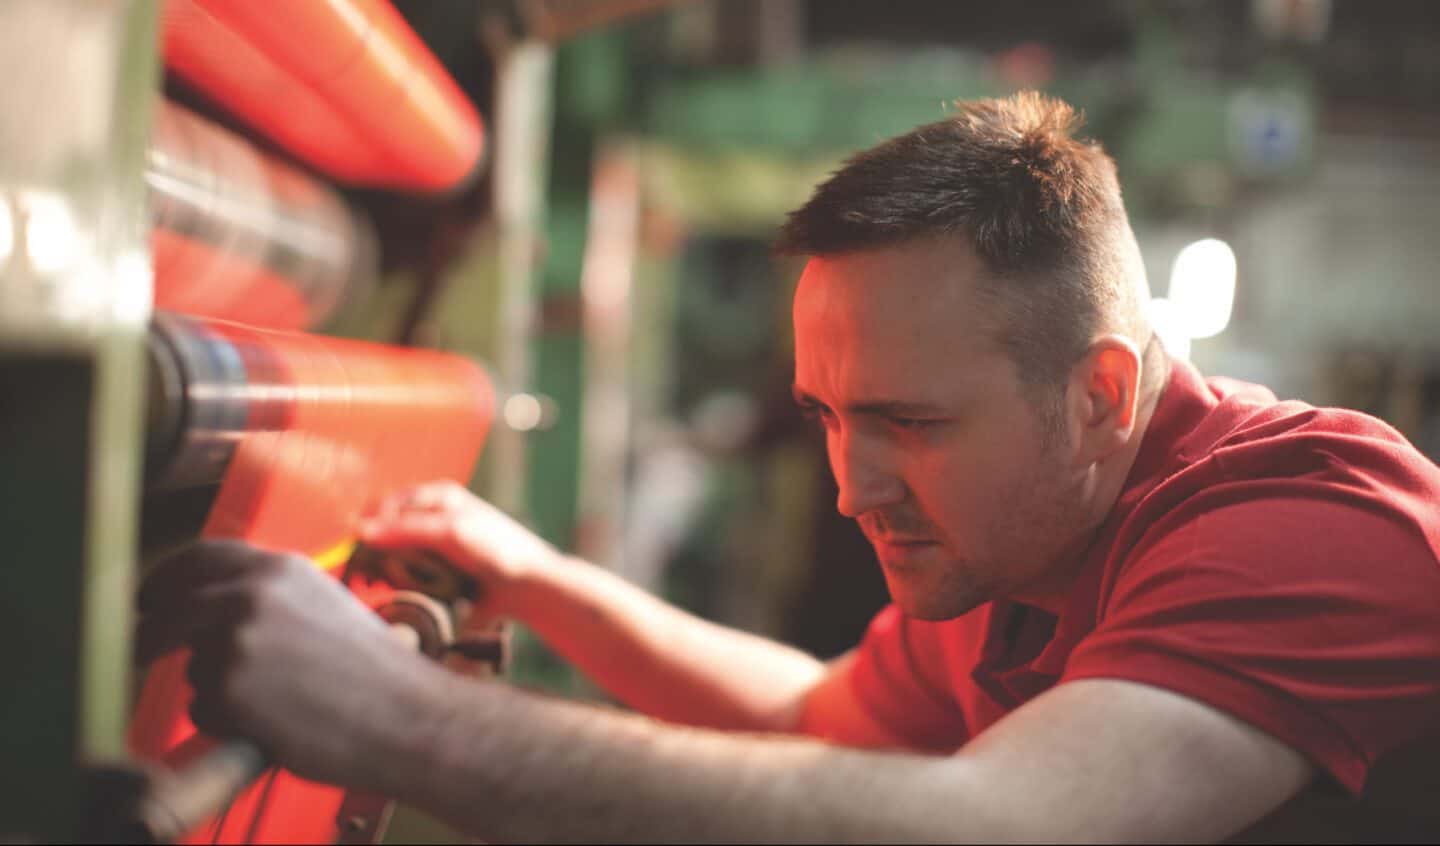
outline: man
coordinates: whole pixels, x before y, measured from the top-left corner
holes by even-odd
[[[821,422],[844,514],[857,520],[876,549],[893,599],[855,650],[831,663],[690,616],[583,562],[567,558],[458,486],[427,485],[384,504],[360,532],[379,547],[428,546],[480,578],[490,613],[520,619],[643,718],[453,677],[392,643],[378,620],[304,560],[229,544],[206,544],[164,566],[141,591],[143,653],[193,643],[197,722],[213,731],[253,737],[302,775],[392,793],[491,840],[1024,840],[1218,840],[1247,830],[1299,797],[1358,796],[1378,759],[1421,741],[1440,720],[1440,473],[1384,424],[1357,414],[1278,402],[1261,388],[1203,380],[1186,364],[1169,362],[1145,320],[1146,282],[1109,158],[1071,135],[1076,119],[1067,106],[1034,94],[960,104],[954,115],[857,155],[788,221],[781,247],[810,257],[795,294],[796,399]]]

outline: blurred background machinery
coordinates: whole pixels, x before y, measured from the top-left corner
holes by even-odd
[[[430,475],[457,477],[549,538],[707,616],[782,638],[827,657],[850,646],[886,596],[859,531],[838,516],[821,446],[789,405],[789,293],[799,268],[768,253],[776,226],[846,154],[944,114],[949,101],[1040,87],[1085,109],[1088,130],[1115,156],[1168,341],[1207,372],[1263,381],[1288,397],[1359,408],[1389,420],[1432,457],[1440,456],[1440,298],[1435,292],[1440,181],[1440,21],[1427,0],[1100,0],[824,2],[820,0],[355,0],[276,5],[210,0],[20,0],[0,9],[0,149],[0,402],[5,407],[0,522],[10,546],[0,585],[6,624],[1,835],[66,839],[84,812],[87,769],[179,743],[173,697],[132,676],[127,653],[134,581],[144,558],[202,532],[271,538],[338,568],[350,521],[366,496]],[[517,681],[583,696],[598,695],[520,632]],[[208,835],[226,840],[279,838],[243,814]],[[449,836],[412,813],[396,818],[396,839]],[[283,515],[301,504],[318,518],[302,532]],[[444,430],[429,456],[407,432]]]

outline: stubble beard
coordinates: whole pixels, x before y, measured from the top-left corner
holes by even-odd
[[[945,557],[923,572],[897,573],[882,565],[891,598],[907,616],[928,621],[942,621],[958,618],[984,603],[1000,598],[1017,598],[1045,583],[1067,562],[1060,560],[1075,536],[1086,531],[1077,509],[1082,485],[1078,479],[1060,478],[1066,439],[1049,430],[1042,439],[1037,460],[1029,472],[1017,477],[1004,489],[995,492],[996,508],[984,547],[974,551],[975,557],[955,556],[944,543],[937,552]],[[862,526],[868,539],[889,532],[938,538],[946,536],[925,517],[907,510],[862,517]]]
[[[955,619],[994,597],[996,587],[981,575],[986,571],[975,567],[972,561],[953,555],[945,540],[945,533],[922,515],[908,509],[898,509],[879,513],[863,515],[859,524],[879,557],[877,538],[898,536],[904,538],[924,537],[936,539],[939,543],[926,554],[937,558],[920,566],[896,567],[881,560],[880,564],[891,598],[907,616],[928,621]]]
[[[885,577],[892,599],[907,616],[921,620],[938,622],[957,618],[994,598],[996,590],[977,577],[977,573],[968,562],[959,561],[939,571],[933,585],[930,580],[904,579],[886,569]]]

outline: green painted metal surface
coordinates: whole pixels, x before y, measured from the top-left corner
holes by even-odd
[[[555,122],[545,225],[546,250],[538,291],[538,320],[532,348],[534,366],[531,388],[553,399],[559,411],[553,427],[529,435],[528,458],[527,508],[537,532],[559,547],[573,548],[578,501],[578,479],[584,358],[581,282],[587,229],[592,162],[595,151],[595,124],[606,119],[584,95],[591,65],[597,64],[603,77],[613,57],[610,51],[593,49],[584,39],[562,46],[557,54]]]
[[[0,263],[0,473],[0,532],[7,545],[0,577],[0,670],[6,691],[0,701],[0,841],[70,842],[83,832],[93,767],[123,761],[129,708],[144,369],[143,346],[149,297],[148,228],[141,171],[152,103],[158,89],[155,0],[108,4],[38,1],[10,6],[8,50],[53,49],[77,73],[48,80],[56,98],[43,116],[28,112],[25,98],[0,98],[7,130],[21,124],[34,132],[1,132],[0,187],[7,199],[47,197],[73,230],[50,265],[37,259],[33,227],[23,249]]]
[[[58,835],[72,830],[80,805],[82,776],[75,763],[81,754],[79,664],[82,639],[88,473],[92,457],[89,441],[95,362],[88,354],[8,356],[0,363],[0,439],[0,473],[5,492],[0,508],[0,535],[6,539],[5,564],[0,569],[0,662],[5,678],[5,695],[0,698],[0,759],[5,782],[0,792],[0,833]]]

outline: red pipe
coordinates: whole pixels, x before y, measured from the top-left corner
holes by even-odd
[[[483,139],[479,116],[448,74],[387,0],[313,0],[281,4],[243,0],[168,0],[161,16],[165,62],[177,75],[301,159],[339,181],[369,186],[424,191],[445,191],[461,184],[478,169]]]

